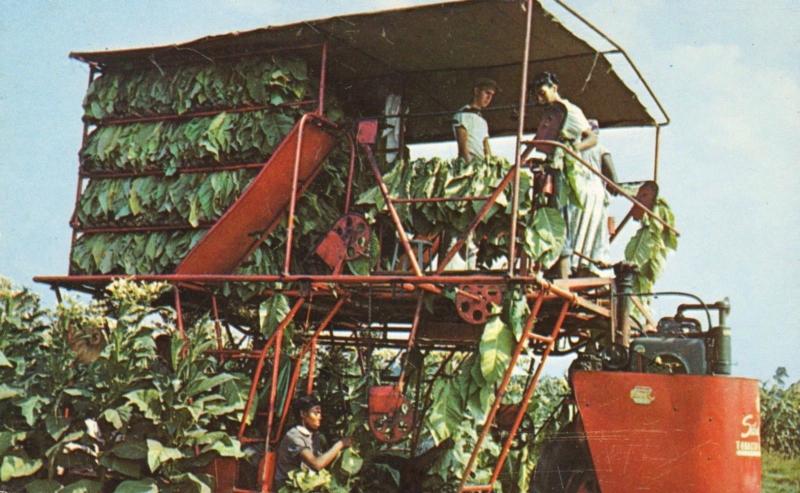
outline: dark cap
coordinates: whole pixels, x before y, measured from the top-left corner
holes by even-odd
[[[490,88],[494,89],[495,91],[500,92],[500,89],[495,80],[488,78],[479,78],[475,80],[473,84],[473,88],[481,89]]]
[[[298,416],[302,412],[307,412],[314,407],[321,404],[319,400],[316,396],[312,395],[305,395],[296,399],[294,403],[295,412]]]

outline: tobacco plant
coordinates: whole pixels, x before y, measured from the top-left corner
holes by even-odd
[[[2,280],[0,284],[0,376],[0,413],[4,418],[0,428],[0,482],[11,491],[53,492],[64,486],[66,491],[187,491],[210,492],[211,479],[203,469],[215,457],[243,457],[234,432],[241,416],[248,379],[242,374],[227,372],[219,362],[205,353],[214,344],[207,319],[201,319],[189,329],[186,342],[174,327],[172,310],[154,303],[164,290],[164,285],[142,285],[119,281],[109,286],[106,298],[87,305],[67,300],[53,311],[41,311],[37,297]]]

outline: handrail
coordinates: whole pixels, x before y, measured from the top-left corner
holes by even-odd
[[[523,142],[530,146],[540,144],[558,147],[562,149],[569,154],[595,175],[599,177],[602,181],[637,206],[643,210],[654,219],[668,229],[680,237],[680,232],[666,222],[634,197],[626,192],[613,181],[606,177],[587,162],[570,148],[562,143],[557,141],[545,140],[534,140]]]

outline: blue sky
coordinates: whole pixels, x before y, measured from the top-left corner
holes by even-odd
[[[672,116],[672,123],[662,133],[660,187],[675,212],[682,235],[677,253],[671,255],[657,289],[691,291],[712,302],[726,296],[731,298],[735,374],[769,379],[777,366],[786,366],[792,379],[800,378],[800,310],[795,300],[800,299],[800,211],[800,181],[795,140],[800,133],[800,5],[795,1],[575,0],[569,3],[627,49]],[[68,225],[74,199],[78,151],[81,137],[81,102],[87,85],[88,67],[67,57],[69,52],[180,42],[207,35],[335,15],[425,3],[412,1],[187,1],[0,1],[0,137],[4,154],[0,158],[0,273],[30,287],[33,274],[66,274],[70,231]],[[643,178],[652,160],[652,131],[607,131],[600,136],[613,153],[622,179]],[[661,299],[656,306],[665,315],[678,300]],[[545,5],[561,19],[566,16],[548,0]],[[44,286],[34,287],[50,299]],[[566,24],[584,33],[573,21]]]

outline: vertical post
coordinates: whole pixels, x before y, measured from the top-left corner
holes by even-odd
[[[633,293],[633,278],[635,271],[635,265],[622,262],[614,265],[617,298],[616,315],[618,318],[616,325],[621,334],[621,344],[625,347],[629,347],[630,341],[630,318],[631,296]]]
[[[528,63],[530,52],[530,41],[532,33],[532,20],[533,0],[527,0],[527,9],[526,32],[524,47],[524,58],[521,65],[522,69],[520,95],[520,101],[519,118],[515,149],[515,170],[511,219],[509,245],[508,262],[509,260],[508,272],[510,276],[514,276],[514,272],[516,241],[517,219],[519,205],[519,193],[521,161],[521,144],[524,130],[525,114],[527,95],[527,81]]]
[[[326,40],[322,45],[321,55],[320,82],[319,86],[318,105],[317,112],[321,117],[324,113],[324,102],[326,82],[327,72],[327,50],[328,44]]]
[[[356,154],[356,144],[353,138],[349,136],[348,141],[350,145],[350,159],[347,183],[346,189],[346,193],[344,209],[344,214],[348,214],[351,201],[352,190],[352,186],[354,178]]]
[[[288,276],[290,272],[291,256],[293,237],[294,220],[297,196],[298,188],[298,182],[299,170],[302,148],[303,133],[309,114],[305,114],[301,117],[299,125],[293,173],[287,224],[287,234],[283,274]]]
[[[313,388],[315,377],[316,366],[317,348],[317,341],[315,337],[311,342],[309,361],[307,382],[306,387],[306,395],[311,395],[313,392]]]
[[[174,300],[176,311],[176,323],[182,340],[186,341],[187,339],[184,328],[182,307],[178,284],[173,286],[174,296]]]
[[[654,162],[653,177],[653,181],[657,183],[658,181],[659,160],[660,146],[660,134],[661,126],[656,122],[655,129]]]

